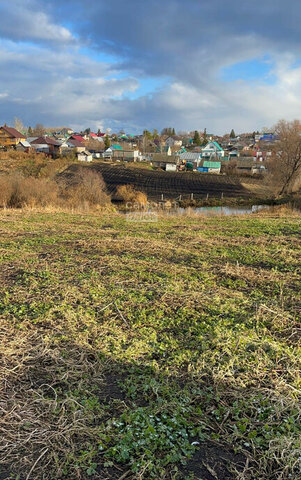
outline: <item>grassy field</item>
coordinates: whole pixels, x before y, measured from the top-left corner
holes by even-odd
[[[264,216],[200,218],[160,218],[157,223],[126,222],[126,217],[118,214],[94,215],[5,211],[0,214],[0,309],[1,321],[0,336],[0,479],[28,480],[81,479],[104,479],[296,480],[301,478],[300,366],[301,256],[301,217],[290,213],[280,216],[276,213]]]

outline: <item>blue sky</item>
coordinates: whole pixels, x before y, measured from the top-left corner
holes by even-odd
[[[216,0],[134,0],[122,1],[58,0],[0,0],[0,123],[12,124],[17,116],[25,125],[70,126],[78,130],[87,127],[138,132],[145,128],[151,129],[172,126],[179,132],[205,128],[219,134],[230,131],[251,131],[271,126],[281,118],[291,119],[299,117],[301,109],[301,50],[299,28],[301,13],[301,1],[289,0],[285,3],[279,0],[230,0],[223,2]]]

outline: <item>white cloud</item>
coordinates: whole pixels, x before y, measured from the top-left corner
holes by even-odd
[[[67,44],[75,41],[74,37],[70,31],[59,23],[55,23],[48,14],[43,11],[39,2],[33,0],[29,1],[14,0],[13,4],[5,0],[0,0],[0,11],[1,15],[0,30],[0,37],[10,39],[17,41],[40,41]]]
[[[299,54],[299,23],[288,14],[287,6],[279,0],[244,2],[233,0],[221,5],[220,0],[186,0],[185,5],[179,0],[149,0],[148,5],[140,0],[129,0],[126,10],[122,1],[94,2],[74,0],[41,2],[37,0],[16,0],[12,3],[0,0],[0,70],[0,122],[10,121],[16,116],[21,117],[24,123],[67,124],[79,126],[125,127],[129,129],[158,128],[173,124],[177,129],[205,128],[220,134],[234,127],[236,131],[258,129],[264,124],[271,125],[283,116],[289,119],[300,116],[301,80],[301,67],[295,65]],[[261,57],[269,54],[273,84],[268,85],[259,75],[255,82],[242,81],[226,82],[221,81],[221,69],[239,62]],[[139,77],[170,78],[170,84],[150,95],[130,100],[125,96],[139,88]],[[121,59],[119,64],[95,60],[98,53],[101,59],[103,53],[112,53]],[[295,7],[296,19],[301,11],[301,4],[293,0],[288,0]]]

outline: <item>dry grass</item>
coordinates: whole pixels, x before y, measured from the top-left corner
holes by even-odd
[[[6,175],[16,173],[20,173],[25,176],[38,177],[53,178],[58,173],[62,171],[71,164],[77,163],[77,158],[75,154],[71,154],[55,159],[52,158],[43,153],[29,152],[31,153],[26,153],[10,150],[6,152],[0,151],[0,175]]]
[[[49,179],[39,179],[32,177],[25,177],[17,173],[10,175],[0,177],[0,207],[9,208],[16,208],[42,206],[41,207],[48,205],[57,204],[59,196],[59,189],[57,183]]]
[[[147,195],[144,193],[135,189],[136,188],[132,185],[119,185],[116,190],[116,194],[117,198],[125,203],[130,204],[134,207],[134,206],[142,208],[146,206],[147,202]]]
[[[76,209],[80,201],[83,207],[90,208],[94,206],[108,206],[111,202],[110,197],[106,191],[106,186],[101,174],[97,172],[82,167],[77,170],[72,179],[72,183],[64,182],[60,183],[62,190],[62,196],[67,205]]]
[[[10,322],[2,325],[0,336],[0,367],[1,387],[0,410],[0,472],[10,472],[13,464],[15,471],[27,471],[24,479],[61,478],[64,472],[65,465],[69,464],[69,478],[81,478],[79,465],[73,464],[72,456],[78,454],[79,444],[84,450],[86,440],[97,442],[97,429],[93,432],[91,425],[91,417],[76,400],[75,395],[68,391],[68,385],[77,384],[79,389],[85,377],[93,378],[100,389],[102,382],[102,365],[94,360],[93,352],[70,342],[58,345],[47,337],[47,332],[43,335],[29,325],[26,331],[16,332],[15,327]],[[67,355],[62,355],[62,348],[66,350]],[[97,421],[97,414],[93,420]],[[57,393],[63,390],[64,394]]]
[[[106,192],[106,187],[101,174],[81,168],[76,174],[71,185],[63,182],[58,183],[55,179],[45,178],[26,177],[20,173],[16,173],[0,176],[0,207],[5,208],[28,208],[43,207],[64,208],[88,210],[95,207],[106,207],[110,205],[110,197]]]

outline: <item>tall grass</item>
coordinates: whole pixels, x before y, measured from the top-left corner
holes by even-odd
[[[106,187],[101,174],[83,169],[80,169],[74,177],[72,184],[65,182],[58,182],[57,180],[49,178],[36,178],[32,176],[26,177],[20,173],[16,172],[9,175],[0,176],[0,207],[4,208],[49,207],[49,206],[56,207],[84,209],[86,210],[97,206],[102,207],[110,205],[110,197],[106,192]]]
[[[147,203],[147,195],[143,192],[136,190],[134,186],[132,185],[119,185],[116,190],[116,195],[118,199],[125,203],[130,204],[133,206],[145,207]]]

